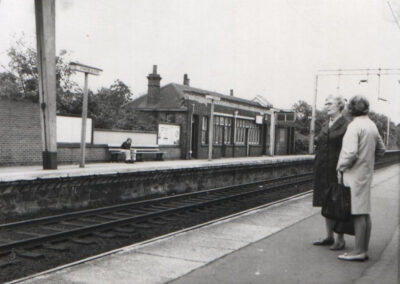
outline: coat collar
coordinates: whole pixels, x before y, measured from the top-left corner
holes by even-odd
[[[338,128],[342,127],[347,121],[342,115],[341,117],[337,119],[331,127],[329,127],[329,121],[326,121],[323,125],[321,129],[321,133],[324,135],[328,135],[329,132],[333,131]]]
[[[346,119],[345,119],[342,114],[341,117],[337,119],[329,129],[329,131],[332,131],[336,129],[341,127],[342,126],[346,123]]]

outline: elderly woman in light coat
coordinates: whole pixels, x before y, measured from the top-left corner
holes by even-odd
[[[337,166],[339,183],[342,176],[344,185],[349,186],[351,193],[351,213],[354,221],[355,235],[355,248],[353,252],[343,254],[338,256],[339,259],[346,260],[353,260],[362,261],[368,258],[367,253],[369,244],[371,229],[371,221],[370,217],[371,205],[371,186],[374,169],[375,156],[385,154],[385,148],[376,126],[368,117],[369,107],[369,102],[365,97],[357,95],[352,98],[348,105],[349,114],[353,117],[353,121],[349,124],[343,139],[343,143]]]

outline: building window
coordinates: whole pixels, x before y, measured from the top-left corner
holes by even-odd
[[[175,114],[171,113],[166,113],[166,117],[165,122],[170,123],[175,123]]]
[[[227,144],[232,144],[232,136],[231,138],[232,132],[232,118],[228,117],[216,116],[214,118],[214,134],[213,143],[218,145]]]
[[[207,116],[203,116],[202,122],[202,126],[201,143],[203,144],[207,144],[208,142],[208,118]]]
[[[237,119],[236,124],[236,144],[245,144],[246,142],[246,132],[248,136],[248,143],[251,144],[255,145],[259,145],[261,141],[261,126],[257,124],[256,124],[254,120],[251,120]]]

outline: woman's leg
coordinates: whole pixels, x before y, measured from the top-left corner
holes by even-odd
[[[367,252],[369,247],[369,243],[371,234],[372,224],[371,219],[369,214],[367,214],[365,218],[366,218],[366,237],[365,248],[364,248],[366,253]]]
[[[358,254],[365,253],[368,245],[367,237],[369,238],[370,233],[367,233],[368,228],[367,223],[367,215],[353,215],[354,220],[355,232],[355,247],[354,254]]]
[[[333,231],[334,225],[336,221],[333,220],[328,218],[325,218],[326,228],[327,235],[327,239],[334,239],[334,235]]]
[[[336,222],[330,219],[326,218],[325,219],[326,229],[327,233],[327,237],[324,239],[322,239],[322,238],[314,242],[313,241],[313,245],[322,246],[329,246],[333,244],[334,243],[334,239],[333,228],[335,223]]]

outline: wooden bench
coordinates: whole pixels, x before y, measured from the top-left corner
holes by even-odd
[[[110,146],[109,146],[108,150],[110,154],[111,159],[109,160],[112,162],[126,161],[125,160],[125,152],[123,152],[127,149],[121,149],[120,147]]]
[[[156,159],[154,160],[163,160],[163,156],[165,152],[160,151],[159,147],[157,146],[148,146],[144,147],[131,147],[135,150],[136,154],[136,160],[139,161],[143,161],[143,157],[146,156],[152,156]]]
[[[132,150],[136,153],[136,161],[143,161],[143,156],[153,156],[157,160],[163,160],[163,156],[165,152],[160,151],[158,145],[151,146],[145,145],[147,146],[132,146],[131,149]],[[108,149],[111,157],[111,162],[125,161],[125,152],[123,152],[127,149],[121,149],[120,147],[114,146],[109,145]]]

